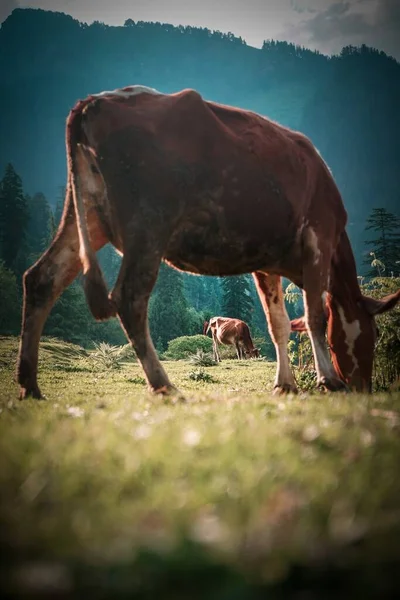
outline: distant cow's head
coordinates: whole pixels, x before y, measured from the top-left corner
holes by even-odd
[[[247,357],[248,356],[250,358],[259,358],[260,356],[260,349],[258,348],[254,348],[251,350],[246,350],[245,352]]]
[[[377,336],[377,327],[375,323],[375,316],[391,310],[400,300],[400,290],[379,300],[366,296],[361,296],[354,304],[343,307],[328,294],[327,299],[327,313],[328,319],[327,338],[333,365],[338,376],[354,391],[371,391],[374,348]],[[291,321],[292,331],[306,331],[304,317]]]

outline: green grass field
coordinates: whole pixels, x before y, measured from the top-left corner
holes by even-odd
[[[12,598],[145,598],[239,600],[270,598],[323,599],[396,597],[400,564],[400,394],[358,395],[302,393],[297,396],[274,397],[271,393],[275,364],[259,360],[225,360],[221,365],[203,369],[213,381],[195,381],[189,377],[194,368],[188,361],[164,362],[171,379],[187,397],[185,403],[156,398],[147,392],[140,365],[128,360],[118,369],[95,368],[79,349],[52,341],[43,342],[40,363],[40,383],[46,401],[19,401],[14,375],[17,339],[0,337],[0,546],[2,558],[1,584]]]

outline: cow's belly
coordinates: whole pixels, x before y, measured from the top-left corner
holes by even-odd
[[[221,276],[241,274],[263,269],[273,272],[284,266],[285,262],[282,255],[282,247],[272,247],[264,243],[258,244],[251,240],[243,240],[240,244],[235,241],[216,239],[211,243],[207,240],[200,240],[193,236],[183,236],[182,243],[177,247],[170,247],[165,257],[166,261],[181,270],[207,275],[214,275]]]
[[[295,226],[286,220],[284,227],[279,226],[279,222],[274,224],[269,219],[264,219],[264,223],[253,216],[250,219],[244,215],[242,221],[231,226],[216,215],[207,217],[203,215],[203,219],[192,219],[181,227],[172,237],[165,256],[166,261],[179,269],[200,274],[221,276],[242,274],[259,270],[280,273],[287,276],[296,270],[297,256],[299,251]]]

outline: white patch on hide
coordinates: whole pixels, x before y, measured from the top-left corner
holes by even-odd
[[[311,227],[307,227],[305,236],[307,247],[310,249],[314,256],[314,262],[315,266],[319,261],[321,256],[321,252],[318,246],[318,238],[315,232]]]
[[[277,371],[274,386],[284,386],[288,385],[292,388],[296,388],[288,357],[287,346],[290,334],[290,321],[285,308],[282,302],[282,297],[278,294],[279,303],[269,302],[268,305],[270,332],[273,330],[272,336],[276,351],[277,361]]]
[[[354,354],[354,346],[356,341],[361,333],[361,329],[360,324],[358,320],[356,320],[349,322],[346,319],[343,308],[338,304],[338,311],[342,326],[345,333],[345,339],[347,347],[347,354],[351,357],[353,364],[353,371],[349,374],[352,375],[356,371],[359,365],[357,360]]]
[[[85,173],[86,177],[84,183],[84,190],[88,192],[90,194],[95,194],[100,192],[103,191],[101,186],[99,184],[98,177],[97,179],[94,175],[90,174],[88,170]]]

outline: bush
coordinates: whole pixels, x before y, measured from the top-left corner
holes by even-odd
[[[189,378],[194,381],[208,383],[212,383],[216,381],[209,373],[205,372],[203,368],[199,368],[199,369],[194,370],[189,373]]]
[[[311,342],[307,332],[303,332],[299,333],[295,333],[288,343],[289,360],[293,368],[296,382],[301,391],[308,391],[316,388],[317,376],[314,366],[314,360]]]
[[[129,342],[121,347],[120,354],[122,360],[125,361],[129,362],[133,361],[135,362],[137,361],[137,357],[135,352],[133,348]]]
[[[212,352],[212,340],[206,336],[202,335],[195,335],[191,336],[182,336],[174,339],[168,342],[168,350],[164,353],[163,358],[169,360],[179,360],[188,358],[191,355],[196,353],[199,349],[205,352]]]
[[[400,376],[400,308],[398,305],[396,308],[376,317],[376,322],[379,332],[375,350],[374,359],[373,386],[373,390],[387,390]],[[361,286],[363,294],[377,298],[381,298],[392,293],[397,291],[400,287],[400,278],[379,277],[373,279],[367,283]]]
[[[315,370],[311,368],[306,368],[308,369],[295,370],[295,376],[296,382],[300,390],[305,391],[315,390],[317,382],[317,375]]]
[[[312,345],[307,332],[296,333],[298,332],[292,334],[292,336],[288,344],[288,350],[290,363],[300,371],[311,370],[314,368]]]
[[[21,300],[19,295],[17,282],[15,274],[9,269],[5,265],[1,260],[0,263],[0,288],[1,292],[0,313],[0,334],[14,334],[19,333],[21,322]]]
[[[119,369],[122,363],[126,358],[127,350],[126,346],[113,346],[104,342],[98,344],[94,342],[95,350],[89,354],[89,360],[91,365],[96,369],[102,370],[105,369]]]
[[[194,365],[199,366],[205,367],[214,366],[217,364],[210,353],[205,353],[202,349],[198,349],[196,353],[191,355],[189,358],[190,363]]]
[[[222,360],[232,359],[236,359],[237,357],[236,349],[234,345],[225,345],[219,344],[218,346],[219,354]]]

